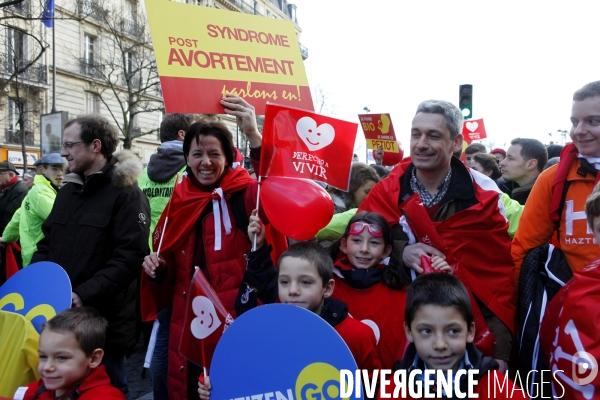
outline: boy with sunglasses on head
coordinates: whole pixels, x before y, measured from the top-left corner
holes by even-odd
[[[79,307],[65,310],[43,324],[38,347],[39,358],[38,371],[41,379],[37,382],[32,383],[26,388],[19,388],[13,399],[36,400],[53,400],[64,399],[93,400],[97,399],[118,400],[126,399],[121,391],[110,385],[110,379],[101,363],[103,359],[107,322],[95,309],[88,307]]]
[[[351,219],[342,237],[332,244],[330,248],[331,257],[335,260],[334,267],[335,288],[332,296],[346,303],[349,311],[355,318],[369,324],[376,333],[378,354],[382,363],[382,368],[389,369],[404,352],[407,345],[407,341],[403,331],[406,288],[412,280],[407,269],[400,268],[399,263],[387,262],[393,248],[391,227],[381,215],[371,212],[360,212]],[[432,260],[432,268],[437,271],[453,273],[446,261],[434,256]]]

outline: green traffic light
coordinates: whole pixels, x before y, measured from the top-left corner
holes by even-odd
[[[471,115],[471,110],[467,108],[463,108],[461,111],[464,118],[470,117]]]

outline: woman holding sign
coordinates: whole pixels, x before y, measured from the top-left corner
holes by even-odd
[[[187,166],[186,172],[176,182],[171,199],[162,216],[153,235],[153,247],[155,252],[144,258],[143,268],[152,285],[153,299],[142,296],[142,303],[153,300],[158,310],[170,304],[173,308],[169,335],[168,384],[169,398],[188,398],[186,390],[196,391],[200,368],[186,360],[179,353],[187,301],[186,296],[195,268],[200,268],[227,310],[234,316],[234,303],[245,269],[246,262],[244,255],[249,253],[251,245],[246,235],[248,216],[256,206],[258,185],[245,169],[234,166],[234,147],[231,133],[224,124],[199,121],[190,126],[185,134],[183,148]],[[258,161],[262,139],[257,126],[254,108],[242,98],[228,94],[221,102],[227,114],[235,116],[239,126],[248,139],[251,150],[250,154],[255,170],[259,171]],[[210,358],[214,349],[206,346],[206,364],[210,364]]]

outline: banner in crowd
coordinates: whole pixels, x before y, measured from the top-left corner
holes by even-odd
[[[329,324],[317,315],[300,307],[284,304],[271,304],[257,307],[239,317],[223,335],[215,351],[210,370],[210,377],[212,385],[211,398],[218,399],[231,399],[268,398],[275,400],[314,399],[339,398],[340,380],[340,369],[355,371],[357,367],[350,351],[342,339]],[[352,399],[362,399],[362,393]]]
[[[487,137],[486,133],[483,119],[479,119],[475,120],[465,120],[463,124],[462,134],[466,142],[470,143],[474,140],[479,140],[483,139]]]
[[[399,153],[399,149],[391,119],[389,114],[358,114],[359,118],[366,140],[368,149],[377,149],[379,145],[383,148],[384,152]]]
[[[215,347],[221,336],[233,321],[233,317],[228,313],[211,286],[206,279],[200,269],[196,269],[188,291],[186,316],[180,346],[180,353],[185,357],[198,365],[205,366],[212,356]]]
[[[231,93],[242,97],[255,107],[257,115],[263,115],[267,101],[312,110],[313,105],[298,41],[293,23],[282,19],[268,18],[248,14],[161,0],[145,0],[166,111],[170,113],[223,113],[223,108],[219,102],[226,93]]]
[[[357,124],[328,117],[303,110],[268,103],[264,122],[260,176],[281,176],[316,180],[346,191],[348,190],[353,154],[353,149],[358,127]]]
[[[33,324],[37,331],[41,332],[41,325],[62,311],[71,307],[71,296],[72,290],[70,280],[64,269],[57,264],[50,262],[38,262],[25,267],[14,275],[0,287],[0,310],[18,313],[22,315]]]

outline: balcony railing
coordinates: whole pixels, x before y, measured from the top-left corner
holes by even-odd
[[[300,49],[302,57],[305,61],[308,57],[308,49],[304,46],[302,44],[298,44],[300,45]]]
[[[78,10],[79,14],[83,17],[89,17],[99,21],[102,21],[106,16],[108,12],[107,10],[103,9],[100,5],[96,4],[93,0],[84,0],[78,3]]]
[[[137,23],[137,21],[125,18],[124,18],[121,23],[121,28],[123,33],[133,36],[137,37],[141,37],[143,34],[144,30],[144,26],[141,25]]]
[[[13,144],[22,144],[21,137],[21,132],[13,130],[6,129],[6,143]],[[28,146],[34,146],[34,133],[30,131],[25,131],[25,144]]]
[[[254,7],[249,5],[243,0],[228,0],[229,2],[230,3],[234,5],[240,9],[245,13],[251,14],[255,14]]]
[[[15,13],[28,17],[30,17],[30,5],[29,0],[24,0],[22,2],[8,6],[7,9],[8,10],[14,13]]]
[[[35,63],[31,65],[24,71],[18,74],[18,79],[32,81],[37,83],[46,84],[47,82],[47,69],[46,65],[39,63]],[[20,69],[28,65],[29,61],[25,60],[22,60],[15,62],[14,58],[6,54],[0,54],[0,74],[11,75],[15,72],[15,68]]]
[[[104,66],[97,63],[88,61],[84,59],[80,59],[80,72],[85,75],[95,78],[99,79],[103,78]]]

